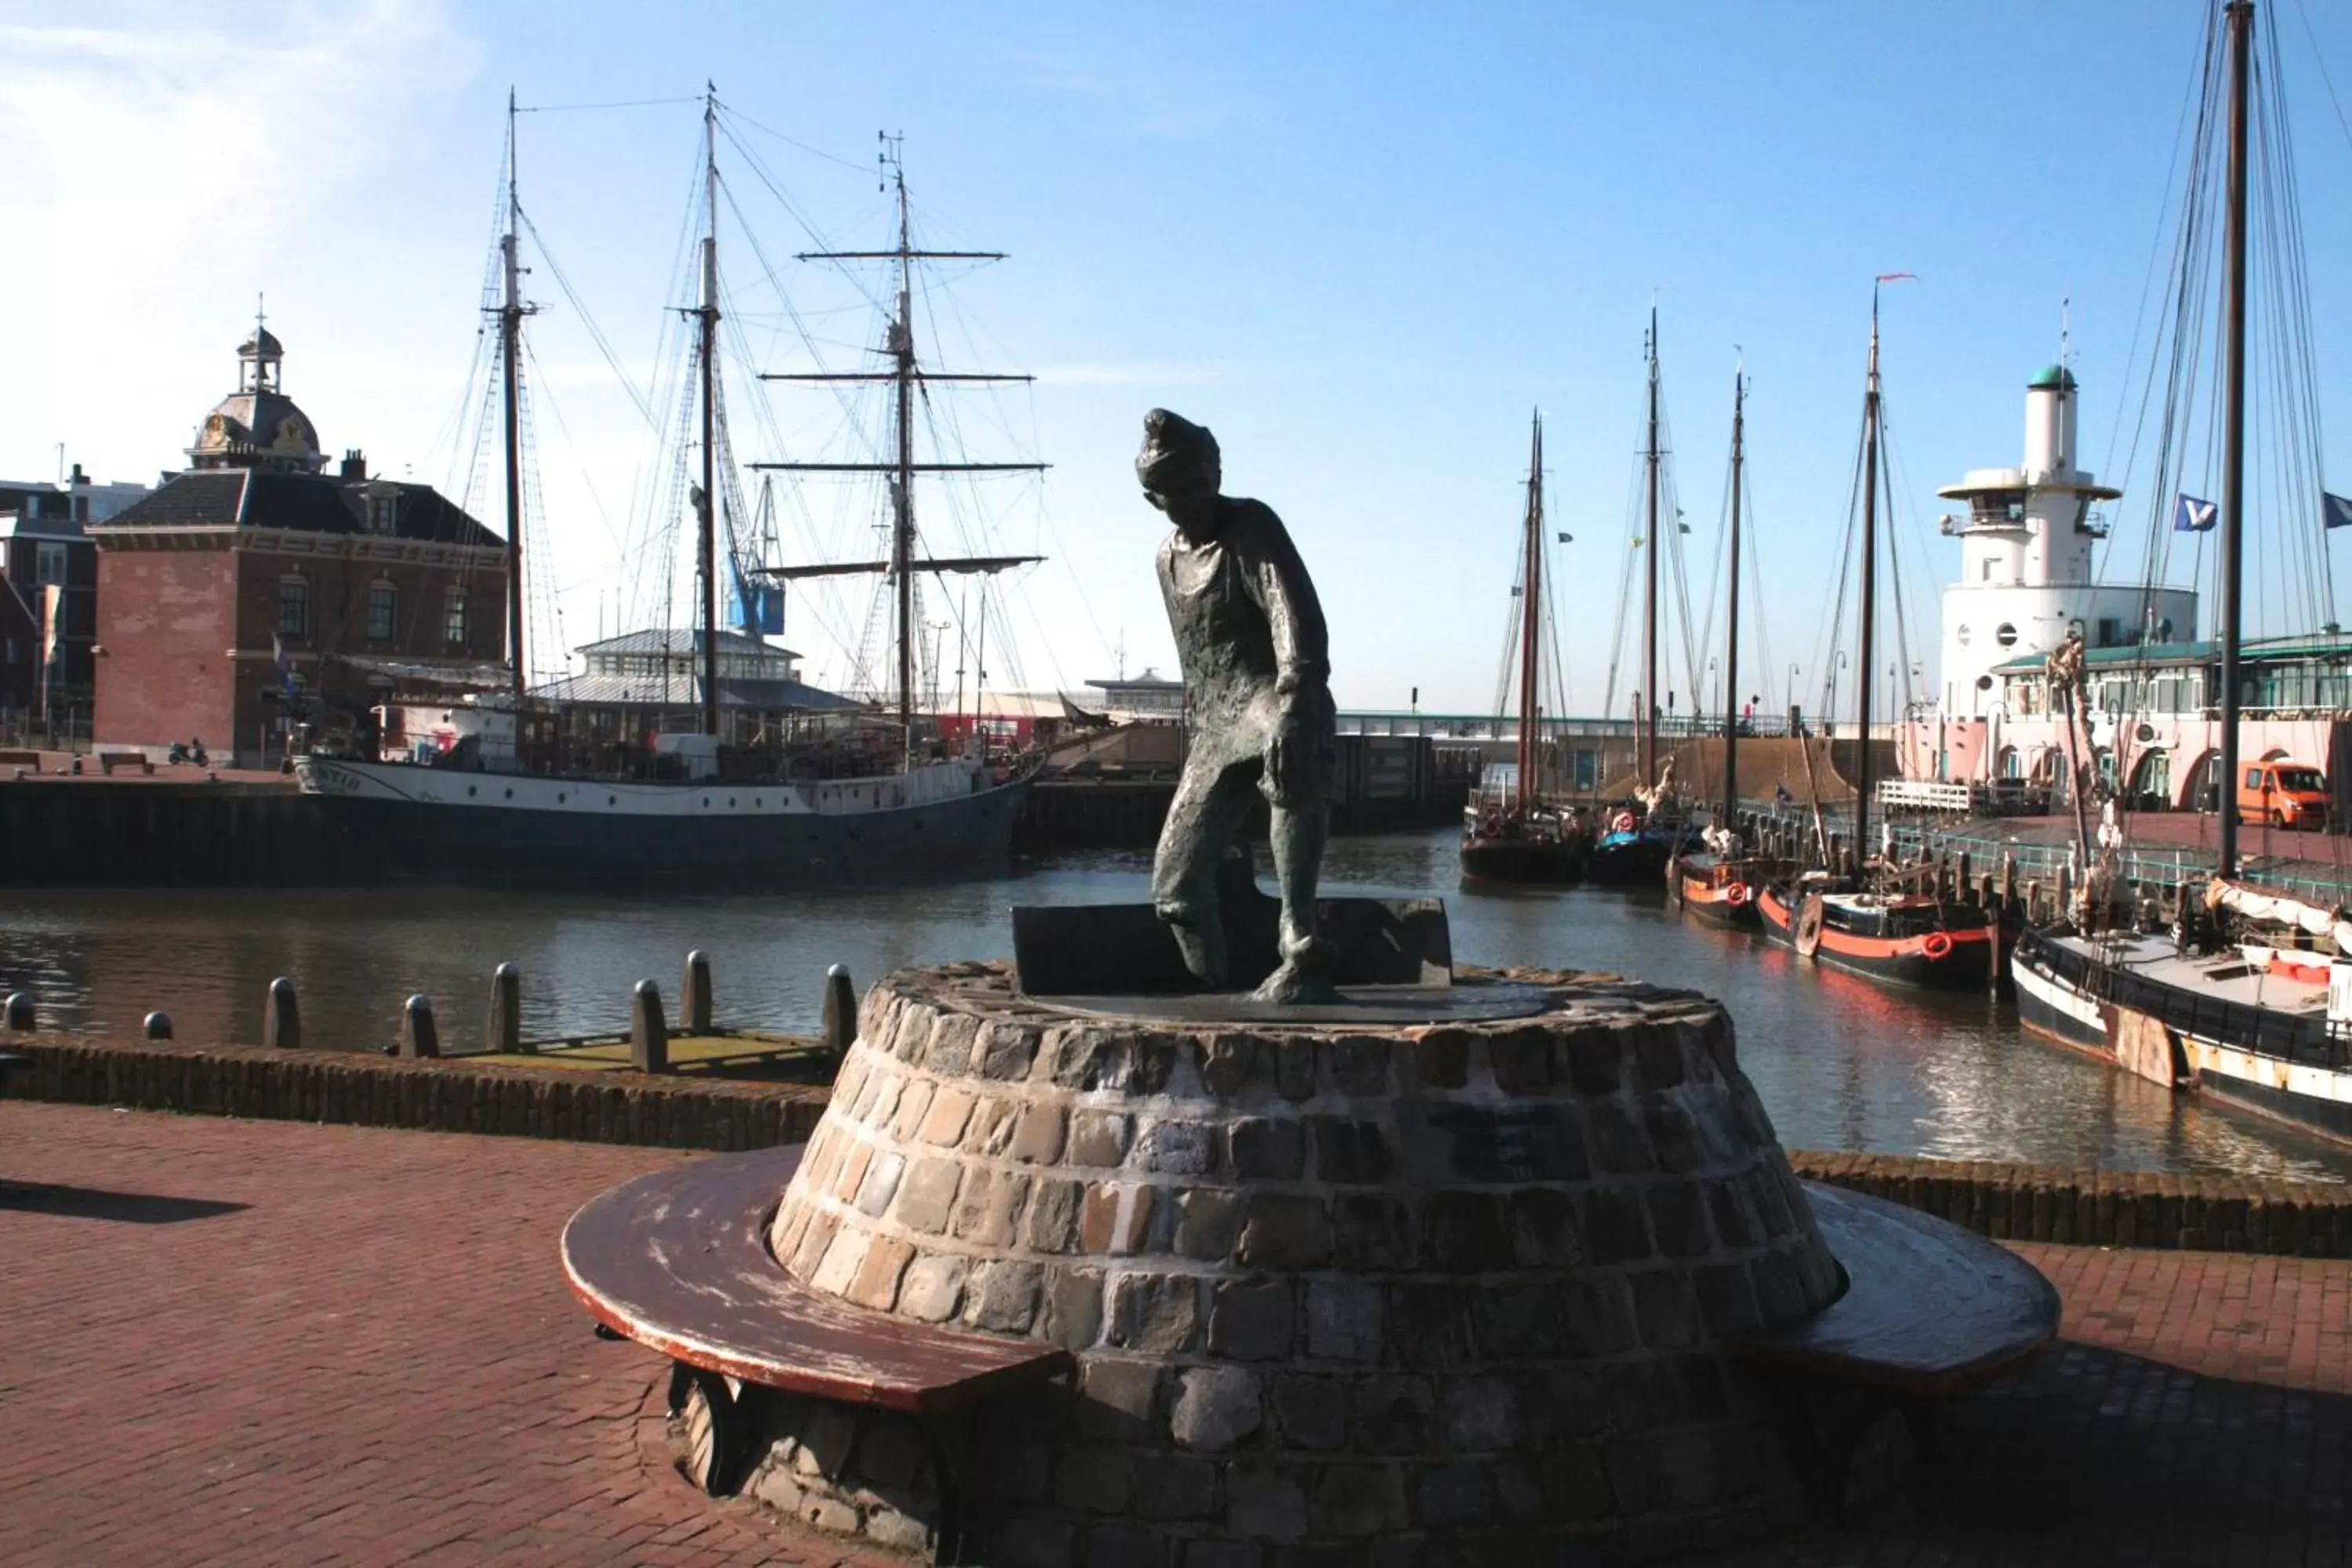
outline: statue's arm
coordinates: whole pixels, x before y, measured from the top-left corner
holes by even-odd
[[[1327,626],[1317,594],[1302,561],[1283,525],[1271,510],[1259,507],[1257,520],[1258,556],[1252,577],[1268,620],[1277,661],[1278,689],[1286,693],[1328,685],[1329,666]]]

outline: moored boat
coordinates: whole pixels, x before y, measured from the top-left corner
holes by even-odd
[[[1764,888],[1756,902],[1767,935],[1795,949],[1801,956],[1884,983],[1925,987],[1985,987],[1991,982],[1998,929],[1971,908],[1916,892],[1884,893],[1839,889],[1828,877],[1817,873]]]
[[[1472,880],[1564,885],[1582,879],[1590,840],[1581,812],[1545,789],[1547,752],[1541,733],[1545,672],[1558,668],[1557,651],[1551,641],[1547,584],[1543,568],[1543,517],[1542,424],[1539,414],[1534,416],[1512,643],[1516,655],[1515,685],[1518,694],[1517,752],[1512,765],[1480,784],[1466,807],[1458,852],[1462,874]]]
[[[1671,868],[1675,895],[1682,911],[1708,923],[1729,928],[1752,929],[1761,924],[1760,896],[1768,885],[1771,864],[1762,858],[1708,850],[1678,858]]]

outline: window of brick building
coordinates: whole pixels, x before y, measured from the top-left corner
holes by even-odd
[[[66,585],[68,578],[68,546],[62,542],[41,542],[37,544],[35,583],[38,585]]]
[[[467,596],[463,591],[453,589],[447,594],[445,629],[445,639],[448,646],[462,648],[467,642]]]
[[[299,575],[290,574],[281,578],[278,599],[278,631],[281,637],[300,638],[310,635],[310,586],[306,579]]]
[[[392,641],[395,634],[396,606],[396,588],[390,582],[377,581],[370,586],[367,604],[367,635],[370,641]]]

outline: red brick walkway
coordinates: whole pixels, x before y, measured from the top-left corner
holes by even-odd
[[[844,1558],[783,1534],[742,1505],[706,1500],[665,1466],[658,1426],[660,1365],[636,1347],[595,1342],[556,1275],[554,1240],[571,1209],[610,1183],[678,1157],[656,1151],[0,1103],[0,1559],[11,1563],[834,1563]],[[1717,1560],[1741,1568],[1888,1565],[2352,1563],[2345,1493],[2352,1468],[2351,1263],[2024,1247],[2067,1295],[2066,1343],[2028,1371],[1949,1411],[1949,1459],[1924,1469],[1910,1493],[1836,1535]]]

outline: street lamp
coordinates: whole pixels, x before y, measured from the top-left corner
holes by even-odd
[[[1838,650],[1828,672],[1825,684],[1824,718],[1825,732],[1830,732],[1834,723],[1835,689],[1839,669],[1850,666],[1844,650]]]
[[[1801,672],[1799,665],[1793,661],[1789,668],[1788,680],[1784,691],[1785,705],[1790,711],[1790,721],[1793,728],[1798,727],[1798,697]]]
[[[1717,657],[1710,657],[1707,665],[1709,702],[1716,705],[1717,712],[1721,712],[1719,681],[1717,674],[1719,660]]]

